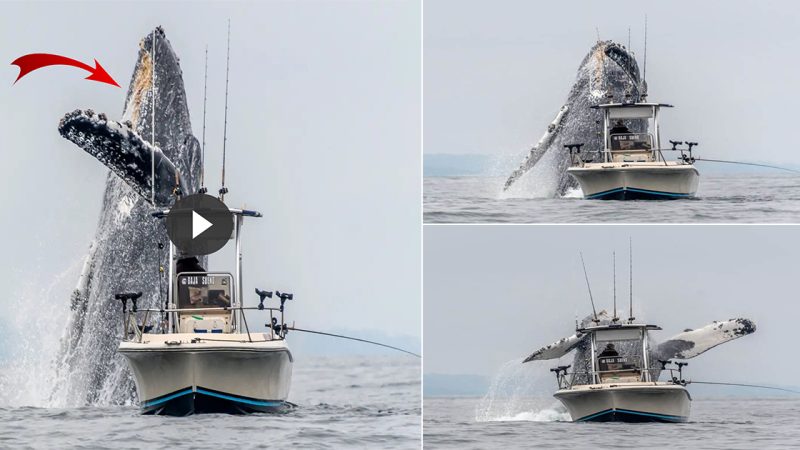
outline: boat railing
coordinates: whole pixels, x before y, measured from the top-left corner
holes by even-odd
[[[697,143],[691,143],[692,144],[688,149],[678,148],[655,148],[647,150],[611,150],[607,152],[604,150],[581,150],[582,144],[573,144],[564,146],[569,151],[570,159],[570,166],[575,167],[584,167],[587,163],[598,162],[612,162],[610,161],[595,161],[595,157],[585,157],[588,155],[601,155],[608,153],[611,155],[619,154],[638,153],[658,154],[660,160],[653,161],[662,162],[667,166],[667,160],[663,152],[679,152],[680,154],[676,161],[682,164],[693,164],[695,161],[692,151],[692,146]],[[625,162],[634,163],[639,161],[622,161]]]
[[[559,389],[570,389],[577,384],[594,384],[588,380],[601,379],[603,374],[618,373],[622,370],[572,371],[568,371],[570,366],[560,366],[549,370],[556,374],[558,386]],[[645,371],[649,373],[651,382],[658,382],[662,372],[669,372],[669,377],[663,380],[671,383],[684,386],[689,383],[682,378],[682,369],[687,363],[675,363],[679,366],[676,368],[667,367],[661,368],[651,368],[644,370],[639,368],[629,370],[629,372],[643,374]],[[588,382],[578,383],[574,382],[576,378],[584,379]],[[641,375],[638,382],[642,382],[646,379]],[[626,381],[620,381],[622,385]]]
[[[226,312],[239,311],[244,321],[245,333],[249,342],[253,342],[244,311],[262,311],[269,315],[269,321],[266,325],[269,333],[269,340],[284,340],[288,327],[285,322],[283,307],[267,307],[262,304],[258,306],[240,307],[228,306],[197,308],[138,308],[134,300],[131,308],[127,308],[127,301],[123,301],[123,341],[141,343],[144,334],[165,334],[170,332],[167,319],[169,313],[193,313]],[[150,323],[155,319],[155,323]]]

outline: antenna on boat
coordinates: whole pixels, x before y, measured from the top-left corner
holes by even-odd
[[[151,203],[155,206],[155,144],[155,108],[156,104],[155,95],[155,59],[156,29],[154,29],[152,33],[151,46],[151,95],[152,99],[151,124],[151,144],[154,148],[154,149],[151,159]]]
[[[588,277],[585,266],[584,258],[583,257],[582,252],[579,252],[582,264],[588,291],[593,312],[594,317],[593,321],[597,323],[599,322],[596,311],[595,307]]]
[[[645,13],[645,20],[644,41],[644,46],[643,67],[643,80],[646,84],[646,75],[647,53],[647,16]]]
[[[219,191],[221,201],[224,201],[224,196],[228,191],[225,185],[225,170],[226,152],[227,130],[228,95],[229,73],[230,49],[230,19],[228,19],[227,53],[226,70],[225,106],[223,141],[223,159],[222,170],[221,187]]]
[[[206,142],[205,138],[206,134],[206,116],[207,94],[207,80],[208,58],[208,47],[206,44],[205,55],[204,101],[203,116],[202,147],[201,164],[201,177],[200,181],[201,187],[198,193],[205,194],[207,191],[204,181],[205,153],[205,146]]]
[[[629,288],[629,293],[630,297],[629,302],[629,316],[628,320],[630,324],[636,318],[633,317],[632,306],[633,301],[632,288],[633,284],[632,283],[632,270],[633,266],[632,261],[632,238],[629,237],[629,283],[630,281]]]
[[[612,252],[613,277],[613,313],[612,322],[617,322],[618,320],[617,316],[616,287],[616,267],[615,252]]]

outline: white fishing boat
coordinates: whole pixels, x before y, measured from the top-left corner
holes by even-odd
[[[699,171],[695,168],[691,150],[697,143],[687,141],[688,151],[676,147],[684,142],[670,141],[674,146],[670,149],[661,149],[659,114],[661,108],[673,106],[666,104],[641,102],[636,103],[611,103],[595,106],[603,111],[603,136],[604,148],[583,153],[600,153],[600,162],[595,157],[584,159],[581,152],[582,144],[569,144],[564,146],[570,150],[571,165],[566,171],[578,181],[585,199],[613,199],[617,200],[640,199],[671,199],[690,198],[695,196],[699,181]],[[674,161],[666,161],[663,151],[681,151],[681,157]],[[647,132],[632,132],[630,128],[639,129],[644,122],[650,126],[643,128],[653,130],[652,134]]]
[[[275,411],[292,405],[286,401],[290,389],[293,358],[284,338],[288,329],[284,320],[285,301],[292,299],[292,294],[274,292],[280,306],[264,307],[265,298],[273,298],[273,293],[255,289],[260,301],[257,306],[246,306],[242,290],[241,229],[244,217],[262,217],[257,211],[233,210],[235,247],[235,273],[204,271],[195,258],[178,258],[174,244],[170,241],[167,298],[167,307],[160,309],[139,309],[136,302],[142,293],[117,294],[116,298],[122,301],[124,314],[124,336],[118,350],[128,361],[132,370],[143,414],[183,415],[214,412],[241,413]],[[254,310],[262,314],[268,321],[268,332],[250,332],[244,312]],[[164,218],[169,211],[161,211],[155,216]]]
[[[587,335],[591,356],[590,372],[581,374],[567,372],[569,366],[560,366],[551,370],[557,374],[559,389],[554,395],[565,407],[574,421],[675,422],[685,422],[689,418],[691,397],[679,378],[668,381],[658,381],[658,373],[662,369],[652,370],[648,358],[649,352],[648,331],[661,329],[654,325],[629,323],[623,324],[616,323],[582,328],[577,332]]]

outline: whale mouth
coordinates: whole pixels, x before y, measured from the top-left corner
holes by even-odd
[[[635,57],[624,47],[619,44],[609,41],[607,41],[604,51],[604,54],[617,64],[627,76],[636,92],[637,97],[641,97],[646,95],[646,85],[641,82],[639,69]]]

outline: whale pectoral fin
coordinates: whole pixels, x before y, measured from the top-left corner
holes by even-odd
[[[525,363],[532,361],[554,359],[565,355],[578,346],[583,343],[587,335],[583,334],[577,334],[561,339],[534,352],[522,362]]]
[[[532,168],[541,158],[549,148],[561,127],[561,124],[567,115],[569,110],[568,106],[564,105],[559,111],[555,118],[548,126],[544,134],[537,144],[529,152],[525,159],[518,168],[514,170],[505,183],[503,190],[506,191],[520,178]]]
[[[58,127],[61,135],[74,143],[93,156],[126,182],[140,195],[150,203],[153,192],[151,175],[153,160],[155,158],[155,206],[166,206],[171,204],[176,187],[180,187],[182,183],[181,177],[174,164],[156,147],[147,142],[128,125],[107,119],[104,114],[95,114],[92,110],[83,111],[77,110],[65,115],[61,120]]]
[[[738,318],[725,321],[714,322],[699,329],[685,331],[658,345],[656,351],[660,359],[687,359],[695,357],[716,346],[724,343],[755,332],[756,326],[750,319]]]

